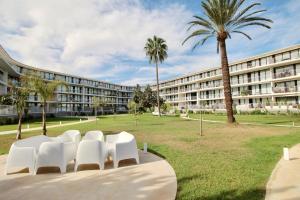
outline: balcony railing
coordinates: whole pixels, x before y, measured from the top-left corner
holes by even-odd
[[[276,93],[284,93],[297,92],[298,91],[297,87],[293,86],[295,87],[273,87],[273,92]]]
[[[279,78],[283,78],[293,76],[296,74],[291,70],[285,70],[287,71],[275,73],[274,76],[275,79]]]
[[[197,100],[197,96],[191,96],[189,97],[185,97],[185,100]]]

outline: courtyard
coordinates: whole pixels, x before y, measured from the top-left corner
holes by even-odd
[[[270,126],[267,124],[281,124],[284,122],[291,125],[293,119],[297,119],[297,116],[271,115],[266,116],[262,115],[242,115],[236,117],[245,120],[242,122],[253,122],[254,118],[258,122],[266,125],[229,125],[221,123],[215,123],[203,122],[203,130],[204,136],[199,136],[200,125],[199,121],[188,120],[173,116],[167,116],[159,117],[148,114],[143,114],[137,116],[124,114],[126,115],[116,115],[102,116],[96,121],[80,124],[72,125],[72,129],[78,129],[83,134],[90,130],[102,130],[104,134],[112,134],[120,132],[124,130],[133,134],[136,138],[138,143],[139,149],[143,149],[143,143],[147,141],[150,152],[164,159],[172,166],[175,171],[177,179],[177,199],[203,199],[207,200],[216,199],[264,199],[266,191],[266,184],[276,164],[282,156],[282,148],[292,146],[300,142],[299,128],[287,127],[276,127]],[[0,154],[7,154],[10,146],[15,139],[15,135],[0,135]],[[52,128],[48,130],[48,136],[55,136],[70,128],[68,125],[56,128]],[[225,116],[219,115],[204,115],[204,119],[225,119]],[[41,130],[23,133],[23,138],[41,134]],[[200,116],[195,114],[195,117]]]

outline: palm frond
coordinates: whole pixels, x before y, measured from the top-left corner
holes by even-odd
[[[182,45],[187,41],[192,38],[198,36],[209,35],[211,32],[207,30],[201,29],[199,30],[197,30],[195,31],[185,39],[182,43]]]
[[[243,35],[249,39],[250,40],[252,40],[252,38],[247,34],[241,31],[231,31],[234,33],[238,33]]]

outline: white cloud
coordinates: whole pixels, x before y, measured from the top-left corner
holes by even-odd
[[[14,54],[15,58],[27,64],[53,70],[121,83],[125,83],[130,85],[152,83],[155,79],[155,67],[147,62],[143,48],[147,38],[156,34],[166,39],[169,49],[169,57],[159,68],[161,80],[210,67],[218,66],[220,61],[219,56],[216,52],[216,43],[214,39],[191,53],[192,40],[182,47],[181,43],[186,36],[186,23],[191,20],[194,14],[186,6],[174,3],[164,7],[149,9],[145,8],[140,0],[50,0],[46,1],[34,0],[0,0],[0,39],[4,47]],[[300,5],[297,1],[288,1],[285,5],[278,8],[274,6],[266,14],[275,21],[270,30],[252,28],[246,31],[252,35],[254,40],[250,41],[237,35],[227,42],[230,61],[243,58],[257,52],[262,53],[266,49],[279,48],[299,41],[300,29],[300,23],[296,23],[300,17],[299,9]]]
[[[83,71],[88,74],[107,68],[106,64],[113,60],[116,56],[120,56],[134,60],[146,60],[143,49],[146,39],[156,34],[166,39],[170,50],[170,54],[175,54],[184,52],[185,48],[182,48],[179,41],[183,38],[185,32],[184,28],[185,24],[185,20],[192,14],[180,5],[171,5],[164,9],[147,10],[136,0],[53,0],[49,1],[29,0],[17,1],[19,0],[1,0],[0,17],[0,28],[4,30],[1,37],[4,46],[13,52],[17,52],[18,59],[27,64],[75,74],[82,74]],[[13,5],[18,5],[17,8]]]

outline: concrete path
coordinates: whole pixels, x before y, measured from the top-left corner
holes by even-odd
[[[86,123],[91,122],[97,120],[94,118],[92,119],[84,120],[76,122],[66,123],[55,125],[51,125],[47,126],[47,129],[52,128],[67,126],[72,125],[83,123]],[[0,132],[0,136],[1,135],[16,134],[17,132],[17,130],[11,130],[9,131],[4,131]],[[22,129],[22,132],[26,132],[38,130],[42,130],[42,127],[37,127],[33,128],[30,128]]]
[[[99,200],[97,199],[111,200],[174,200],[176,196],[177,186],[176,174],[167,161],[150,153],[139,152],[140,160],[141,164],[136,165],[134,161],[129,160],[125,162],[121,161],[119,169],[112,169],[112,163],[106,163],[105,170],[100,170],[96,167],[92,165],[86,166],[76,173],[73,172],[74,163],[68,166],[67,174],[59,174],[59,169],[47,168],[38,171],[38,175],[34,176],[30,175],[23,170],[16,174],[4,175],[4,170],[6,155],[0,157],[0,199],[13,200],[37,200],[41,199],[46,200],[63,200],[67,199],[78,200]]]
[[[282,158],[277,164],[275,168],[272,173],[267,185],[266,200],[300,200],[300,143],[289,150],[291,160],[287,161]]]

